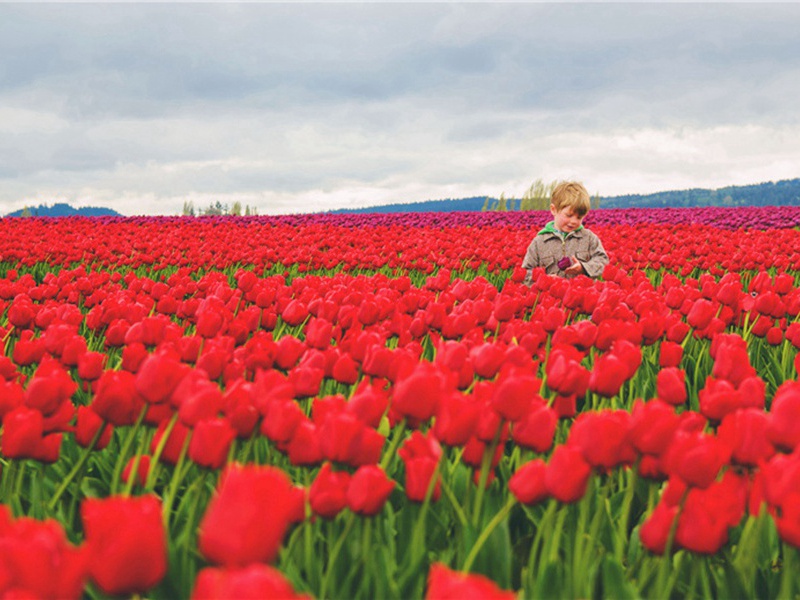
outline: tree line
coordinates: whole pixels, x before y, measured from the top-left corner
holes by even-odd
[[[506,199],[503,192],[498,199],[491,199],[487,197],[481,210],[482,212],[491,211],[524,211],[549,210],[550,206],[552,193],[559,181],[555,180],[546,185],[541,178],[535,180],[519,199],[514,198]],[[600,208],[600,203],[601,199],[598,193],[591,198],[591,209],[595,209]]]
[[[241,202],[237,201],[233,202],[229,209],[228,203],[222,203],[218,201],[209,204],[208,207],[195,210],[193,201],[188,200],[183,203],[182,215],[187,216],[219,216],[223,215],[240,216],[254,216],[258,214],[257,207],[252,207],[245,205],[243,210]]]

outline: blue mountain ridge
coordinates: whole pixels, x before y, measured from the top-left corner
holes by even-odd
[[[40,217],[88,216],[91,217],[100,216],[122,216],[120,213],[112,209],[103,207],[85,207],[75,208],[66,203],[57,203],[51,206],[41,205],[34,207],[28,207],[31,216]],[[24,209],[21,209],[10,213],[6,217],[21,217]]]
[[[714,189],[696,188],[661,192],[643,195],[639,194],[600,197],[600,208],[647,208],[725,206],[773,206],[800,205],[800,178],[740,186],[730,186]],[[488,207],[497,202],[497,198],[485,196],[476,196],[467,198],[432,200],[408,203],[396,203],[379,206],[333,210],[330,214],[364,213],[399,213],[481,211],[488,200]],[[519,206],[519,199],[505,199],[510,210],[517,210]]]

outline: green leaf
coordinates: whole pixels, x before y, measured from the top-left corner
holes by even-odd
[[[612,557],[607,555],[601,560],[602,588],[602,597],[607,598],[612,598],[616,600],[624,600],[636,598],[638,595],[635,589],[627,579],[623,567]]]
[[[537,574],[535,581],[535,588],[533,596],[540,598],[559,598],[564,596],[564,568],[561,562],[552,561],[547,563],[542,571]]]
[[[102,498],[109,495],[109,486],[107,481],[92,477],[84,477],[81,481],[80,488],[81,492],[85,497],[92,498]]]

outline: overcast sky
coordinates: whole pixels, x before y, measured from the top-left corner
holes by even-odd
[[[186,199],[200,209],[216,201],[254,206],[265,215],[481,195],[519,197],[535,179],[579,179],[594,193],[612,195],[752,183],[800,177],[800,4],[416,3],[60,4],[0,3],[0,215],[27,206],[62,201],[77,206],[107,206],[126,214],[179,214]]]

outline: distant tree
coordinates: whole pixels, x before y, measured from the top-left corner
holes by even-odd
[[[185,216],[195,216],[195,211],[193,201],[189,200],[184,201],[182,214]]]
[[[591,199],[590,204],[592,210],[599,209],[601,204],[601,197],[598,191]]]
[[[481,209],[481,212],[485,212],[489,210],[489,199],[488,195],[485,199],[485,200]]]
[[[249,205],[246,205],[245,210],[245,216],[250,216],[251,214]]]
[[[546,185],[541,178],[537,178],[523,195],[520,204],[520,210],[528,211],[533,210],[548,210],[550,203],[552,193],[558,182],[553,180],[550,184]]]
[[[210,204],[201,214],[208,216],[219,216],[228,214],[228,209],[227,204],[223,205],[219,200],[215,202]]]
[[[507,201],[503,192],[498,200],[495,210],[504,212],[508,211],[508,208]]]
[[[229,215],[230,214],[236,216],[241,216],[242,214],[242,207],[241,202],[237,201],[236,201],[232,204]]]
[[[20,215],[20,217],[31,217],[32,215],[31,211],[30,211],[29,207],[25,206],[22,211]]]

